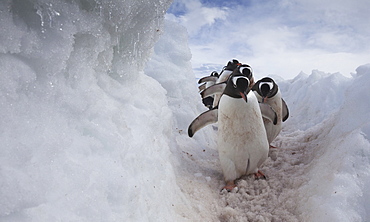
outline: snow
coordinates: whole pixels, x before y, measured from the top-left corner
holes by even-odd
[[[286,80],[274,76],[289,107],[291,116],[283,125],[283,131],[273,143],[279,149],[272,149],[261,170],[266,174],[268,180],[256,180],[252,177],[244,177],[238,181],[239,190],[228,193],[219,191],[224,184],[215,143],[216,129],[210,125],[196,133],[192,139],[187,136],[187,127],[194,118],[206,109],[201,103],[190,61],[191,53],[187,44],[187,32],[185,28],[164,19],[164,15],[171,2],[167,1],[71,1],[17,1],[7,0],[0,3],[0,76],[0,221],[370,221],[370,102],[370,64],[360,65],[350,79],[339,73],[327,73],[314,69],[311,74],[300,73],[294,79]]]

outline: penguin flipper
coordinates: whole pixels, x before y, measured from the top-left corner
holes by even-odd
[[[275,126],[277,123],[277,115],[276,113],[271,106],[265,103],[259,103],[260,108],[262,116],[267,119],[269,119]]]
[[[208,125],[214,123],[218,121],[218,108],[216,107],[201,114],[196,118],[195,118],[189,126],[188,129],[188,133],[189,137],[192,137],[195,133],[195,132]]]
[[[215,83],[217,81],[218,77],[214,76],[207,76],[205,77],[204,77],[200,79],[199,78],[198,84],[205,82],[213,82]]]
[[[204,98],[217,94],[222,94],[224,90],[226,87],[226,83],[217,83],[219,84],[215,84],[207,88],[200,93],[202,97],[203,98]]]
[[[201,84],[199,87],[198,85],[199,92],[204,91],[202,90],[206,89],[206,83]]]
[[[282,120],[283,122],[287,120],[289,116],[289,110],[287,106],[287,105],[283,99],[282,100]]]

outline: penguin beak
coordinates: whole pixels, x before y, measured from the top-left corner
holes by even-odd
[[[240,96],[247,102],[247,93],[245,90],[244,92],[240,92]]]
[[[263,97],[262,99],[262,103],[265,103],[267,101],[267,97]]]

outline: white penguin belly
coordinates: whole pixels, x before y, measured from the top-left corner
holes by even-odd
[[[282,128],[282,124],[281,121],[279,122],[275,125],[269,120],[265,118],[263,118],[264,123],[268,140],[269,144],[270,143],[277,137],[280,132]]]
[[[234,180],[246,174],[256,173],[260,165],[267,159],[269,146],[262,118],[256,97],[253,93],[249,93],[247,103],[242,99],[237,99],[226,96],[221,97],[219,106],[218,123],[218,134],[217,141],[220,161],[224,176],[226,181]]]
[[[278,90],[277,94],[272,98],[267,99],[266,103],[271,106],[274,111],[276,112],[277,118],[277,123],[275,126],[270,120],[263,118],[263,119],[267,135],[268,141],[270,143],[277,137],[280,132],[282,128],[282,103],[280,90]],[[257,94],[256,96],[260,102],[262,101],[262,97]]]

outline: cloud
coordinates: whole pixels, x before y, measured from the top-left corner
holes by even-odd
[[[246,4],[241,1],[237,4],[231,4],[226,7],[223,3],[217,7],[208,3],[202,4],[199,0],[185,1],[175,0],[175,2],[181,2],[186,12],[174,17],[188,29],[190,47],[193,55],[192,62],[196,75],[201,76],[209,74],[212,70],[207,70],[206,67],[223,67],[229,59],[236,58],[243,62],[251,64],[256,74],[263,76],[271,74],[279,75],[286,79],[292,78],[302,71],[309,73],[315,68],[326,72],[339,72],[349,76],[358,66],[370,62],[370,22],[370,16],[367,10],[370,6],[370,1],[366,0],[281,0],[274,1],[260,0],[253,0]]]
[[[222,7],[221,8],[215,7],[207,7],[203,5],[199,0],[175,0],[175,6],[170,7],[170,11],[173,10],[175,14],[176,20],[178,22],[187,28],[189,35],[192,36],[197,35],[201,29],[205,26],[210,26],[214,24],[218,20],[225,20],[227,13],[226,9]],[[180,14],[176,15],[177,12],[185,12],[184,14]],[[183,8],[180,11],[179,8]],[[171,18],[174,19],[173,15]]]

